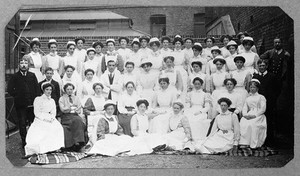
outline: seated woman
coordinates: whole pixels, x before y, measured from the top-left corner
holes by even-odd
[[[78,151],[86,144],[87,140],[87,136],[86,127],[84,123],[83,124],[83,120],[78,114],[82,113],[81,112],[81,105],[80,100],[77,96],[73,95],[74,85],[70,83],[67,83],[63,88],[66,93],[59,99],[59,106],[62,113],[61,119],[61,123],[64,129],[65,143],[65,148],[72,149],[70,150]]]
[[[169,117],[168,132],[165,136],[167,146],[175,150],[182,150],[185,148],[192,148],[191,144],[192,140],[192,137],[191,130],[188,118],[183,114],[183,110],[184,106],[180,101],[175,101],[172,106],[173,110],[173,111]]]
[[[136,104],[138,108],[138,112],[132,117],[130,122],[131,130],[131,131],[134,136],[132,140],[132,146],[129,153],[126,154],[130,155],[147,154],[152,153],[154,148],[161,145],[165,144],[165,142],[161,135],[148,133],[149,127],[149,118],[146,114],[146,110],[148,109],[149,104],[147,100],[143,99],[136,101]]]
[[[104,108],[105,112],[104,114],[98,122],[97,129],[97,140],[94,144],[91,149],[88,153],[94,154],[98,154],[110,156],[115,156],[123,152],[129,151],[130,147],[131,137],[127,135],[121,135],[123,134],[123,130],[121,126],[120,126],[116,116],[114,115],[113,114],[115,110],[116,104],[111,100],[107,100],[105,103]]]
[[[124,134],[131,136],[133,136],[131,132],[130,126],[130,122],[133,115],[137,112],[136,103],[139,98],[139,97],[135,90],[135,84],[132,82],[130,81],[126,83],[125,88],[126,86],[126,91],[123,92],[119,98],[118,105],[118,109],[119,113],[118,117],[119,123],[123,129],[124,130]]]
[[[186,99],[187,108],[186,108],[184,113],[188,119],[189,120],[192,132],[193,140],[196,141],[200,140],[204,140],[207,134],[210,124],[211,120],[209,119],[208,118],[208,113],[210,109],[211,103],[211,99],[210,94],[203,92],[202,88],[203,82],[202,78],[197,77],[193,79],[193,81],[194,89],[190,92],[188,92]]]
[[[231,101],[227,98],[220,98],[218,101],[218,105],[219,103],[221,109],[221,113],[215,118],[215,121],[212,127],[212,130],[210,134],[207,138],[202,144],[200,143],[195,144],[196,151],[202,153],[206,153],[211,154],[228,151],[229,150],[233,148],[236,149],[239,142],[240,134],[240,128],[238,119],[236,114],[230,112],[228,109],[231,104]]]
[[[98,123],[98,121],[104,113],[103,110],[103,109],[105,102],[105,98],[102,94],[104,86],[100,83],[94,83],[93,85],[93,89],[95,93],[94,95],[87,99],[83,109],[83,113],[87,116],[87,129],[89,138],[89,142],[93,144],[97,139],[96,134],[95,136],[96,131],[93,129],[97,129],[95,127]]]
[[[164,76],[162,76],[159,80],[160,88],[162,89],[160,89],[155,92],[154,99],[152,104],[152,108],[148,112],[151,119],[150,121],[150,125],[149,129],[150,133],[157,133],[166,134],[168,130],[168,119],[169,115],[171,112],[172,103],[179,97],[177,97],[177,93],[178,92],[173,89],[169,89],[169,78]]]
[[[62,147],[64,147],[64,133],[63,128],[59,122],[56,118],[56,106],[54,101],[51,97],[51,93],[54,87],[51,83],[44,82],[41,87],[43,91],[43,95],[39,97],[35,98],[33,105],[34,107],[34,111],[35,117],[34,121],[31,125],[27,133],[26,139],[25,154],[26,156],[34,154],[42,153],[46,153],[52,151],[58,150]]]
[[[247,97],[242,112],[243,116],[240,121],[241,133],[240,145],[245,145],[249,146],[249,144],[251,148],[257,148],[262,146],[263,145],[267,135],[266,134],[267,128],[266,117],[264,114],[266,110],[266,100],[264,96],[260,94],[258,94],[258,91],[260,83],[257,79],[252,79],[250,83],[250,90],[249,97]]]

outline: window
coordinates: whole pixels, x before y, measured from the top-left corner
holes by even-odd
[[[166,35],[166,16],[162,14],[158,14],[154,15],[151,15],[150,20],[151,25],[150,28],[150,32],[152,36],[155,36],[160,37]]]
[[[203,13],[196,13],[198,14],[194,14],[194,36],[205,35],[205,14]]]
[[[250,23],[252,24],[254,20],[253,17],[253,15],[251,15],[250,18]]]
[[[240,23],[239,22],[237,27],[239,32],[240,30]]]

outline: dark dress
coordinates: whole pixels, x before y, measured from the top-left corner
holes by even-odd
[[[59,100],[59,105],[62,112],[61,123],[64,129],[65,143],[65,148],[69,148],[75,145],[84,146],[88,140],[86,128],[86,126],[83,122],[83,119],[77,114],[80,113],[80,110],[73,113],[70,112],[71,102],[70,104],[69,96],[65,94]],[[73,102],[72,104],[76,106],[76,107],[80,107],[81,106],[79,98],[73,95],[72,94],[71,98]]]

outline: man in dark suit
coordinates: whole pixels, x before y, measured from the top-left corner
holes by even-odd
[[[51,98],[53,98],[55,102],[57,107],[58,107],[58,103],[61,93],[61,91],[60,86],[58,82],[52,79],[52,77],[54,73],[52,68],[51,67],[47,67],[45,70],[45,74],[46,78],[42,81],[38,83],[39,85],[40,95],[44,94],[43,93],[42,88],[41,90],[41,85],[46,82],[50,82],[54,87],[54,89],[53,89],[51,94]]]
[[[276,84],[274,88],[275,89],[275,93],[278,97],[280,95],[282,88],[283,81],[285,81],[289,63],[290,61],[290,54],[285,50],[282,47],[281,39],[278,37],[277,36],[274,40],[274,48],[265,52],[265,53],[260,56],[260,59],[267,60],[268,60],[268,69],[267,67],[268,72],[272,73],[275,75],[276,79]]]
[[[14,97],[14,102],[17,114],[18,120],[18,125],[20,136],[21,136],[23,148],[26,144],[26,138],[27,130],[26,131],[27,122],[25,121],[33,121],[33,117],[31,120],[30,116],[35,117],[32,115],[33,103],[34,99],[38,96],[40,91],[39,90],[37,79],[34,73],[28,71],[28,60],[30,56],[26,55],[19,61],[19,71],[13,75],[12,76],[8,83],[8,87],[7,90],[10,95]]]
[[[269,146],[274,144],[274,139],[275,120],[276,112],[276,101],[278,97],[275,92],[277,91],[275,90],[276,82],[275,75],[267,70],[268,66],[268,60],[263,60],[261,59],[257,61],[258,69],[258,73],[254,73],[253,75],[253,79],[258,79],[261,83],[259,88],[258,93],[264,96],[265,96],[267,105],[265,114],[267,119],[267,138],[265,142],[265,144]]]

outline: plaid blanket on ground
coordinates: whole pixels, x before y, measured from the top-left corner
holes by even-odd
[[[260,157],[264,157],[278,154],[278,151],[270,148],[269,147],[265,147],[265,148],[256,149],[256,150],[249,148],[240,148],[236,150],[230,150],[226,152],[219,153],[213,154],[215,155],[234,156],[245,156],[249,157],[251,156]],[[168,150],[168,149],[166,150],[156,151],[151,154],[169,155],[194,155],[199,153],[188,151],[190,150],[177,151],[179,150]]]
[[[230,150],[226,152],[220,153],[219,154],[219,155],[232,156],[248,156],[263,157],[267,156],[274,155],[278,154],[278,151],[270,148],[268,147],[261,147],[263,148],[255,149],[256,150],[249,148],[240,148],[236,150]]]
[[[29,158],[30,163],[33,164],[38,164],[42,165],[47,164],[55,164],[71,162],[77,161],[87,156],[88,155],[84,153],[70,152],[65,152],[63,153],[57,153],[39,154],[35,154]]]

